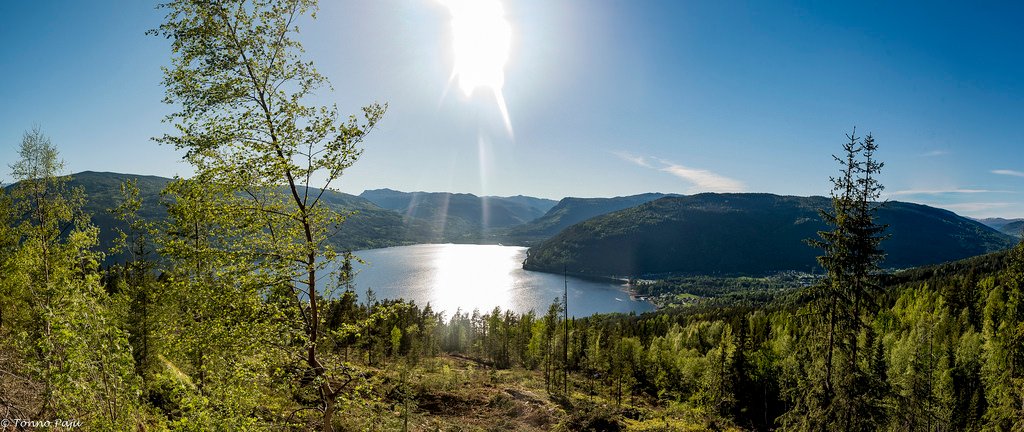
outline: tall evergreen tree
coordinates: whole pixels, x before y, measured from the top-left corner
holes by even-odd
[[[116,277],[108,276],[116,286],[112,289],[123,303],[118,309],[125,322],[124,326],[128,332],[137,371],[145,378],[154,360],[154,342],[153,333],[157,322],[154,318],[156,297],[159,286],[156,279],[156,253],[153,237],[155,230],[154,223],[143,218],[138,214],[143,204],[136,180],[127,180],[120,186],[121,200],[120,204],[110,211],[118,219],[127,225],[127,230],[117,228],[118,234],[114,248],[111,252],[116,255],[120,251],[126,258],[125,263],[111,272],[117,273]]]
[[[840,174],[832,179],[832,208],[820,211],[821,217],[833,229],[819,232],[819,239],[808,241],[825,252],[818,261],[826,272],[826,278],[818,285],[808,290],[809,310],[805,315],[814,317],[814,339],[806,341],[820,347],[821,356],[813,359],[816,368],[821,368],[822,380],[807,382],[812,387],[798,393],[797,409],[788,414],[788,423],[804,430],[824,428],[835,430],[874,430],[881,426],[880,419],[861,416],[859,412],[872,411],[882,402],[870,396],[870,370],[859,345],[877,306],[875,299],[880,291],[878,280],[879,266],[884,254],[880,247],[885,227],[876,222],[877,201],[883,188],[877,177],[884,164],[876,160],[877,145],[870,134],[862,139],[853,131],[842,146],[843,155],[832,157],[840,164]]]

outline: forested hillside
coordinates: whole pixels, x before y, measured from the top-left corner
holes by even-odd
[[[161,177],[126,174],[85,171],[68,176],[68,186],[82,191],[84,199],[83,210],[99,230],[99,246],[101,250],[113,251],[118,230],[127,230],[128,226],[111,211],[119,205],[122,199],[121,188],[126,181],[133,181],[139,191],[139,197],[146,205],[139,208],[138,217],[155,222],[167,218],[166,208],[160,204],[160,195],[171,179]],[[119,253],[112,253],[107,262],[123,261],[126,257]]]
[[[642,204],[666,196],[665,194],[655,193],[649,193],[630,196],[609,198],[578,198],[572,197],[564,198],[542,216],[523,225],[512,228],[507,234],[510,239],[521,242],[533,242],[546,239],[555,235],[567,227],[591,218]]]
[[[381,208],[366,200],[353,195],[328,190],[324,192],[323,201],[334,211],[346,215],[339,231],[328,240],[339,250],[355,250],[423,242],[441,241],[445,238],[439,233],[434,233],[425,221],[417,219],[404,219],[398,214]],[[126,230],[128,226],[109,210],[117,206],[122,183],[129,180],[133,181],[138,189],[142,205],[139,210],[139,217],[154,224],[166,220],[166,200],[161,201],[161,192],[173,180],[162,177],[112,173],[86,172],[70,175],[68,185],[73,188],[80,188],[84,195],[84,210],[99,229],[100,248],[111,249],[117,236],[117,230]],[[108,262],[123,261],[124,257],[119,254],[109,256]]]
[[[999,230],[1004,233],[1012,236],[1019,237],[1024,236],[1024,221],[1015,221],[1002,226]]]
[[[363,197],[327,190],[322,197],[324,203],[334,211],[346,215],[340,229],[328,239],[336,250],[356,250],[419,243],[448,242],[501,241],[503,237],[487,235],[481,224],[484,213],[498,225],[520,224],[537,217],[554,205],[554,201],[522,196],[482,198],[466,194],[418,194],[399,192],[368,191],[363,194],[372,197],[389,207],[382,207]],[[85,200],[84,210],[100,230],[100,246],[107,250],[113,246],[117,229],[127,228],[109,210],[115,207],[122,182],[134,179],[143,202],[138,214],[145,220],[156,223],[167,218],[166,206],[162,202],[161,191],[172,179],[154,176],[86,171],[71,175],[69,185],[82,190]],[[443,221],[438,212],[439,199],[450,213]],[[112,254],[105,259],[107,263],[124,260],[122,254]],[[411,214],[406,211],[411,197],[416,197],[417,204]],[[480,208],[484,202],[489,203],[485,212]],[[397,197],[395,201],[385,197]]]
[[[1024,227],[1024,219],[1015,218],[1011,219],[1001,218],[987,218],[977,219],[978,221],[999,231],[1012,236],[1020,236]]]
[[[403,192],[385,189],[363,191],[360,196],[384,208],[396,211],[407,217],[423,219],[446,231],[446,224],[477,231],[511,227],[529,222],[543,215],[554,203],[553,201],[521,196],[508,198],[502,197],[480,197],[472,194],[437,192]]]
[[[341,250],[356,250],[419,243],[451,241],[452,237],[446,237],[443,232],[436,231],[429,221],[416,218],[404,218],[398,213],[381,208],[369,201],[354,195],[328,190],[323,193],[323,202],[333,210],[346,216],[339,231],[328,239],[334,248]],[[122,183],[131,179],[139,190],[140,203],[139,217],[153,224],[164,222],[167,217],[166,204],[171,198],[161,198],[161,192],[172,180],[164,177],[86,171],[68,176],[68,187],[81,190],[84,200],[84,211],[99,229],[99,245],[105,251],[113,248],[118,230],[127,230],[126,223],[117,219],[116,215],[111,212],[119,202]],[[107,263],[122,261],[126,258],[119,253],[108,254]]]
[[[560,272],[564,268],[579,274],[634,276],[648,274],[762,274],[790,270],[813,272],[818,266],[815,259],[819,252],[805,242],[827,227],[817,211],[830,205],[828,198],[782,196],[767,194],[700,194],[691,196],[663,198],[635,207],[594,218],[572,226],[550,239],[530,249],[524,268]],[[886,242],[885,267],[904,268],[950,261],[1008,248],[1013,244],[1012,238],[972,220],[958,216],[948,211],[917,204],[892,201],[879,206],[878,221],[887,226],[891,239]]]

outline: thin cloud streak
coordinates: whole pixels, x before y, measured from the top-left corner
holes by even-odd
[[[927,204],[929,205],[942,208],[956,212],[977,212],[1005,208],[1013,205],[1013,203],[1005,202],[968,202],[966,203],[942,204]]]
[[[886,194],[893,197],[898,196],[927,195],[961,194],[1001,193],[1010,193],[1010,191],[1005,191],[981,189],[958,189],[930,190],[905,190],[890,192]]]
[[[633,155],[627,152],[615,151],[612,154],[626,161],[631,162],[639,166],[649,168],[656,168],[649,164],[646,158],[639,156]]]
[[[926,157],[935,157],[949,155],[950,153],[949,151],[945,150],[932,150],[921,154],[921,156]]]
[[[686,181],[694,183],[696,191],[717,192],[742,192],[745,188],[742,182],[706,170],[690,168],[676,164],[667,164],[661,171],[669,173]]]
[[[650,159],[625,152],[612,152],[615,156],[639,166],[660,171],[670,174],[687,182],[693,184],[688,193],[711,192],[743,192],[746,188],[742,182],[707,170],[688,167],[658,158]],[[655,160],[659,166],[655,166]]]
[[[1013,170],[1001,169],[997,169],[999,170],[992,170],[991,173],[1001,175],[1013,176],[1020,177],[1024,177],[1024,172]]]

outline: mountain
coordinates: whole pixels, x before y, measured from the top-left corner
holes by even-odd
[[[974,219],[986,225],[993,228],[997,230],[1001,230],[1005,226],[1009,224],[1024,221],[1024,219],[1016,218],[1011,219],[1003,218],[995,217],[997,218],[990,218]]]
[[[659,193],[648,193],[637,195],[609,198],[564,198],[542,216],[526,224],[512,228],[508,234],[509,238],[526,242],[542,240],[553,236],[569,226],[597,216],[629,208],[667,196]]]
[[[446,240],[433,231],[427,221],[414,218],[408,219],[393,211],[381,208],[368,200],[354,195],[327,190],[322,198],[328,206],[342,214],[351,213],[345,219],[338,234],[331,239],[334,247],[340,250],[355,250],[386,247],[416,243],[438,242]]]
[[[543,214],[547,212],[556,205],[559,201],[550,199],[533,197],[521,195],[514,195],[516,196],[504,197],[497,197],[491,196],[486,198],[496,199],[495,198],[519,204],[537,209]]]
[[[996,230],[1008,235],[1016,237],[1021,237],[1024,232],[1024,219],[1020,218],[1009,219],[1003,218],[986,218],[982,219],[974,219]]]
[[[119,205],[121,196],[120,187],[125,180],[132,179],[136,181],[142,203],[138,214],[148,220],[163,220],[167,215],[165,207],[159,204],[161,192],[171,179],[161,177],[103,172],[85,171],[69,176],[68,187],[81,188],[85,195],[84,211],[91,216],[91,220],[99,229],[99,239],[101,251],[110,251],[117,236],[117,229],[127,230],[127,225],[117,219],[109,210]],[[118,261],[121,257],[111,252],[111,260]]]
[[[333,245],[340,250],[349,249],[354,250],[426,242],[445,241],[442,237],[433,231],[427,222],[419,219],[407,219],[393,211],[384,209],[361,197],[333,191],[326,191],[322,199],[329,206],[337,211],[350,214],[343,223],[340,232],[332,238]],[[69,186],[82,188],[86,197],[85,210],[100,230],[100,248],[108,251],[116,237],[117,228],[126,229],[125,225],[107,210],[117,206],[120,199],[120,186],[125,180],[136,179],[143,202],[140,214],[148,220],[159,220],[166,217],[166,209],[160,202],[160,192],[172,179],[153,176],[86,171],[69,176]],[[112,254],[111,259],[115,261],[119,258]]]
[[[805,244],[806,239],[817,238],[817,232],[829,228],[820,220],[817,210],[831,206],[828,198],[783,196],[767,194],[706,194],[662,198],[639,206],[596,217],[572,226],[529,250],[524,269],[561,272],[564,264],[573,274],[631,276],[668,273],[689,274],[761,274],[788,270],[818,272],[816,257],[822,252]],[[887,254],[883,267],[904,268],[945,262],[1008,248],[1015,240],[980,223],[941,209],[903,202],[887,202],[878,212],[879,222],[890,226],[886,232],[892,236],[881,244]]]
[[[1016,237],[1021,237],[1024,232],[1024,220],[1016,220],[1001,226],[998,230],[1003,233],[1009,235]]]
[[[451,227],[467,228],[475,231],[505,228],[523,224],[541,216],[555,204],[553,200],[521,196],[511,197],[480,197],[472,194],[439,192],[404,192],[387,189],[366,190],[360,196],[383,208],[395,211],[408,217],[418,218],[430,221],[449,232],[453,231]]]
[[[92,221],[99,229],[99,248],[107,253],[111,248],[117,235],[116,228],[127,229],[126,225],[118,220],[108,210],[117,206],[120,202],[120,186],[127,178],[136,180],[143,205],[139,212],[142,217],[149,220],[158,220],[166,217],[166,209],[159,204],[160,192],[172,180],[164,177],[85,171],[68,176],[68,186],[72,188],[81,188],[85,195],[84,212],[89,215]],[[111,254],[111,259],[115,260],[119,258],[116,254]],[[4,187],[9,189],[17,184],[9,184]]]

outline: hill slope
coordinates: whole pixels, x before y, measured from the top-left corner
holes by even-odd
[[[999,231],[1005,234],[1017,237],[1021,237],[1024,232],[1024,220],[1018,220],[1016,221],[1010,222],[998,228]]]
[[[997,218],[986,218],[974,219],[985,225],[993,228],[998,230],[1010,223],[1019,222],[1024,221],[1024,219],[1016,218],[1011,219],[1003,218],[995,217]]]
[[[524,225],[512,228],[508,233],[508,237],[521,241],[529,241],[542,240],[553,236],[569,226],[597,216],[632,207],[668,196],[660,193],[646,193],[646,194],[609,198],[564,198],[542,216]]]
[[[541,216],[555,204],[553,200],[521,196],[509,197],[480,197],[472,194],[439,192],[404,192],[387,189],[366,190],[360,196],[383,208],[395,211],[407,216],[431,221],[441,226],[448,225],[487,229],[504,228],[523,224]]]
[[[831,201],[823,197],[799,197],[764,194],[708,194],[662,198],[639,206],[597,217],[572,226],[552,238],[529,250],[524,269],[561,272],[564,264],[573,273],[593,275],[634,275],[666,273],[723,274],[758,274],[789,270],[817,271],[816,257],[821,252],[807,245],[803,240],[817,237],[818,231],[827,229],[818,216],[817,209],[828,207]],[[941,209],[901,202],[888,202],[878,213],[880,222],[889,225],[887,233],[893,235],[881,245],[888,254],[883,266],[902,268],[932,264],[969,257],[1010,247],[1015,240],[982,224]]]
[[[489,196],[486,198],[498,199],[534,208],[540,211],[542,215],[558,204],[559,201],[545,198],[540,198],[522,195],[517,195],[513,196],[503,197],[493,196]]]
[[[353,212],[345,221],[339,234],[332,239],[335,247],[339,249],[362,249],[392,246],[419,242],[444,241],[439,233],[435,233],[425,221],[417,219],[404,219],[400,214],[380,207],[365,199],[352,195],[328,190],[323,197],[324,202],[337,211],[345,213]],[[124,224],[117,220],[108,210],[116,206],[120,199],[120,186],[126,179],[136,179],[144,205],[139,213],[148,220],[159,220],[166,217],[166,210],[160,202],[160,192],[172,179],[154,176],[86,171],[69,176],[69,186],[82,188],[86,196],[85,210],[100,229],[100,248],[108,251],[116,237],[117,228],[125,229]],[[113,256],[114,261],[119,257]]]
[[[985,218],[976,220],[996,230],[1008,235],[1020,238],[1024,232],[1024,219],[1018,218],[1013,219],[999,218]]]
[[[81,188],[85,194],[85,212],[91,216],[92,221],[99,229],[100,249],[108,252],[117,236],[117,229],[127,230],[127,226],[116,218],[109,210],[114,208],[121,203],[120,185],[128,179],[134,179],[139,189],[139,194],[143,204],[139,212],[140,216],[148,220],[161,220],[167,216],[166,208],[159,204],[160,193],[171,180],[163,177],[103,172],[85,171],[69,176],[68,186],[74,188]],[[116,260],[121,258],[115,255],[110,258]]]

